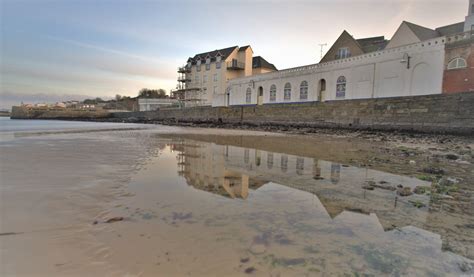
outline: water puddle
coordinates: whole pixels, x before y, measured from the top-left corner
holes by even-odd
[[[119,264],[129,273],[140,274],[165,273],[179,275],[257,275],[286,276],[315,275],[358,276],[363,273],[375,276],[414,276],[465,275],[474,274],[474,240],[472,194],[464,189],[464,198],[453,197],[438,188],[439,184],[426,179],[386,172],[368,167],[353,166],[335,156],[332,162],[329,155],[318,157],[309,151],[307,156],[291,154],[281,151],[269,151],[267,147],[251,148],[235,139],[226,144],[179,137],[162,138],[160,150],[133,178],[128,188],[132,196],[123,198],[110,214],[123,216],[126,220],[112,224],[108,234],[97,234],[112,250],[107,262]],[[126,255],[134,251],[145,254],[146,258],[140,259]],[[347,161],[353,161],[353,154],[347,153]],[[448,191],[456,185],[448,184]],[[265,138],[259,138],[264,145]]]

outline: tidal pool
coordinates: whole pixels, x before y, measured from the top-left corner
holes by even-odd
[[[264,276],[416,276],[474,275],[474,222],[471,165],[467,163],[456,164],[451,161],[440,161],[435,165],[444,167],[443,176],[415,174],[420,170],[404,157],[394,158],[394,152],[382,153],[372,144],[338,139],[321,139],[255,134],[227,134],[223,131],[187,131],[181,128],[132,130],[33,136],[23,136],[2,148],[2,220],[0,241],[2,272],[6,275],[38,275],[220,276],[247,275]],[[25,157],[36,150],[34,162]],[[410,195],[403,196],[403,190],[410,191]],[[120,218],[108,223],[108,218]]]

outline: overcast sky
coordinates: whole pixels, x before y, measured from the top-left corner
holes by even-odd
[[[463,21],[467,14],[468,0],[347,0],[225,1],[122,1],[64,0],[60,1],[24,0],[1,0],[1,75],[0,108],[19,102],[53,101],[90,96],[112,97],[116,94],[135,96],[140,88],[162,88],[169,90],[176,86],[176,69],[194,54],[236,45],[251,45],[255,55],[260,55],[281,69],[319,62],[320,52],[318,44],[327,43],[326,51],[344,29],[357,38],[384,35],[389,39],[403,20],[432,28]]]

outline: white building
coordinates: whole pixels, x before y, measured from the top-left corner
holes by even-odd
[[[163,107],[167,107],[178,106],[179,104],[177,99],[161,98],[138,98],[138,101],[139,111],[153,111],[158,110]]]
[[[444,38],[441,37],[425,41],[338,60],[288,69],[270,73],[229,80],[230,105],[247,105],[285,103],[292,103],[334,100],[372,98],[433,94],[441,94],[444,65]]]
[[[446,68],[445,53],[445,45],[448,37],[462,33],[467,29],[471,30],[474,23],[474,0],[469,0],[469,13],[465,21],[433,29],[428,28],[404,21],[388,42],[383,36],[360,39],[355,39],[345,30],[320,63],[277,71],[274,67],[266,71],[249,70],[252,52],[250,47],[234,47],[201,54],[189,59],[187,66],[182,68],[180,72],[184,74],[186,100],[198,99],[199,105],[225,106],[244,105],[254,105],[359,99],[441,94],[443,90],[443,75]],[[228,67],[219,74],[213,73],[213,61],[221,60],[234,62],[244,61],[236,74],[233,66]],[[216,77],[217,85],[207,84],[212,72]],[[238,53],[242,54],[242,58],[236,59]],[[199,71],[203,63],[203,74]],[[243,48],[246,54],[241,53]]]

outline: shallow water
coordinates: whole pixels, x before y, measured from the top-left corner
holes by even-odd
[[[427,193],[401,197],[393,187],[432,187],[432,182],[413,177],[409,163],[381,162],[371,166],[363,166],[362,157],[374,155],[382,159],[383,155],[375,150],[374,144],[342,139],[314,139],[267,134],[151,126],[141,130],[118,124],[116,130],[97,132],[95,124],[91,123],[73,132],[42,134],[33,132],[26,136],[16,135],[13,140],[0,142],[1,160],[1,204],[0,247],[1,275],[53,275],[208,276],[254,275],[273,276],[356,276],[361,273],[376,276],[452,275],[456,276],[474,274],[474,225],[472,186],[472,164],[445,164],[459,177],[462,196],[438,199]],[[108,218],[123,217],[123,221],[104,223]],[[368,184],[376,186],[370,190],[362,188]]]

